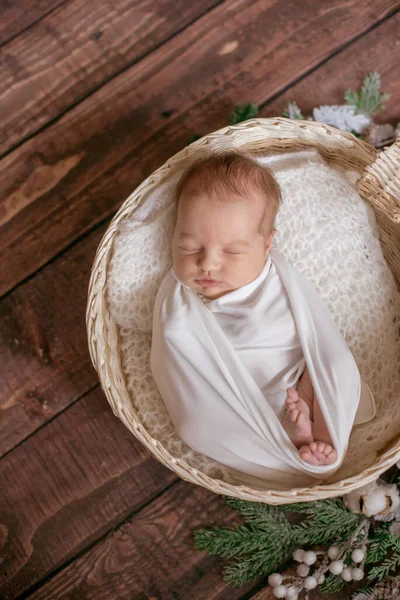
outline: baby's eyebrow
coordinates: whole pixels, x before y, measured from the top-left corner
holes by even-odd
[[[186,239],[191,238],[189,239],[194,239],[194,236],[188,233],[181,233],[179,236],[179,238],[180,240],[185,238]]]
[[[244,240],[239,240],[231,242],[230,242],[227,244],[226,245],[227,247],[237,245],[248,246],[250,245],[248,241]]]

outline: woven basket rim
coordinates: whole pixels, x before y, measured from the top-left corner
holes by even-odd
[[[90,354],[94,366],[97,371],[102,388],[113,411],[142,444],[148,448],[155,458],[183,479],[204,487],[216,493],[271,504],[279,504],[314,500],[343,495],[374,480],[400,458],[400,438],[387,449],[374,464],[360,472],[335,483],[323,484],[284,491],[254,489],[244,485],[232,485],[220,479],[215,479],[188,465],[184,460],[172,456],[157,439],[152,438],[140,421],[133,406],[127,389],[118,346],[119,337],[118,326],[109,312],[106,299],[107,270],[112,251],[113,239],[117,235],[121,222],[140,205],[148,191],[160,184],[179,163],[212,141],[229,139],[230,144],[242,146],[244,137],[248,136],[250,145],[258,144],[257,137],[261,136],[264,149],[300,149],[306,147],[315,147],[330,160],[337,160],[345,169],[358,172],[360,177],[376,160],[377,152],[374,148],[351,134],[318,122],[293,120],[280,117],[264,119],[258,118],[222,128],[207,135],[188,146],[170,158],[139,185],[124,202],[112,220],[98,247],[90,276],[86,318]]]

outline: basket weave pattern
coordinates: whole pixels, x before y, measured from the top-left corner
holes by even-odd
[[[363,472],[334,484],[321,485],[288,491],[261,491],[242,486],[233,486],[221,480],[213,479],[193,468],[178,457],[171,456],[158,440],[152,438],[139,420],[126,388],[126,383],[121,363],[118,327],[110,315],[106,300],[107,269],[111,254],[114,236],[118,233],[120,222],[140,205],[149,191],[157,186],[167,178],[172,169],[212,141],[214,147],[234,147],[254,154],[268,151],[293,150],[316,147],[327,160],[338,164],[357,185],[360,194],[374,206],[380,230],[383,253],[396,279],[400,282],[400,183],[399,179],[400,143],[396,144],[378,156],[375,149],[351,135],[319,123],[278,119],[256,119],[217,131],[189,146],[173,157],[139,186],[123,205],[112,221],[98,249],[91,274],[87,312],[87,326],[90,351],[93,363],[98,372],[101,383],[113,411],[157,459],[183,479],[203,486],[217,493],[273,504],[312,500],[342,495],[375,479],[400,458],[399,440],[395,441],[375,463]]]

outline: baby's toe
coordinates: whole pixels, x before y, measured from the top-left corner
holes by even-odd
[[[289,416],[292,422],[296,422],[299,416],[299,410],[295,409],[291,409],[289,413]]]
[[[312,453],[309,446],[304,446],[299,449],[299,453],[302,459],[305,460],[306,458],[310,458],[312,455]]]
[[[293,402],[296,402],[300,399],[299,398],[297,391],[293,388],[288,388],[287,391],[287,399]]]
[[[324,449],[323,447],[322,453],[326,456],[327,456],[331,453],[333,449],[331,445],[329,444],[324,444]]]
[[[299,449],[299,454],[301,459],[309,464],[314,465],[318,465],[319,463],[318,459],[315,457],[311,449],[311,445],[309,446],[304,446]]]

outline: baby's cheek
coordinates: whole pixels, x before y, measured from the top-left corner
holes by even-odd
[[[176,269],[177,274],[183,276],[188,275],[192,271],[194,267],[194,263],[193,258],[189,255],[185,256],[176,256],[174,263],[175,271]]]

